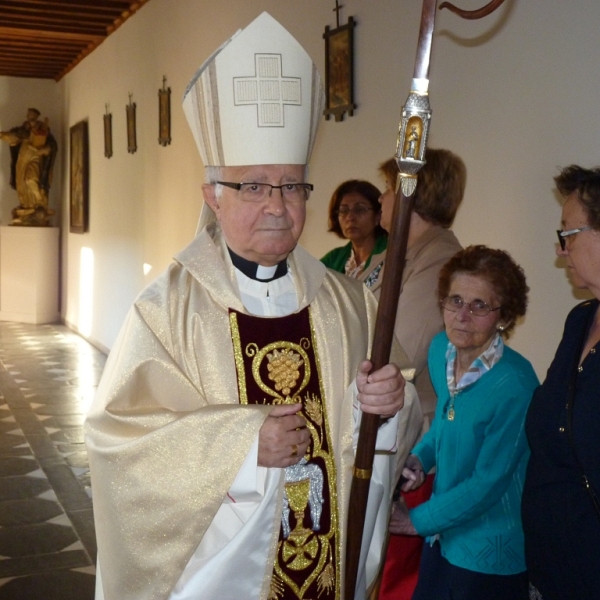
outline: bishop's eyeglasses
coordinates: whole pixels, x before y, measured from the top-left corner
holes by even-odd
[[[441,300],[440,303],[443,308],[452,312],[460,312],[463,306],[467,306],[469,312],[475,316],[481,317],[485,317],[491,312],[499,310],[501,306],[492,309],[486,302],[479,300],[475,300],[471,302],[466,302],[459,296],[450,296]]]
[[[279,189],[283,199],[287,202],[293,203],[302,202],[308,200],[310,193],[314,188],[313,184],[305,183],[288,183],[280,185],[273,185],[265,183],[256,183],[252,182],[246,183],[239,183],[219,181],[215,183],[237,190],[240,196],[243,201],[259,203],[271,196],[274,189]]]
[[[566,250],[566,239],[567,237],[575,234],[593,229],[592,227],[586,225],[586,227],[569,230],[557,230],[558,239],[562,251]]]

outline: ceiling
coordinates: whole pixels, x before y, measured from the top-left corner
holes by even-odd
[[[72,69],[149,0],[0,0],[0,75],[7,76],[41,78],[59,80]]]

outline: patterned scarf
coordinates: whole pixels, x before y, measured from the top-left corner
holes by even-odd
[[[455,380],[455,365],[457,354],[456,348],[449,340],[446,355],[446,374],[448,389],[452,398],[458,392],[475,383],[481,376],[487,372],[501,359],[504,349],[504,343],[499,333],[496,333],[489,346],[479,357],[475,359],[469,368],[463,375],[458,383]]]
[[[378,279],[381,270],[384,264],[383,260],[379,265],[378,264],[364,281],[364,284],[370,289]]]

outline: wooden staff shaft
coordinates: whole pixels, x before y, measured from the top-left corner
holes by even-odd
[[[410,221],[414,200],[414,180],[410,183],[424,163],[425,149],[431,113],[428,99],[424,102],[416,100],[415,96],[427,96],[430,60],[437,0],[423,0],[418,44],[411,91],[403,112],[397,150],[397,156],[401,179],[405,178],[397,191],[386,257],[386,265],[375,328],[372,355],[373,371],[388,363],[393,338],[397,307],[405,261]],[[345,600],[354,600],[369,490],[377,433],[380,422],[379,416],[363,413],[361,423],[350,497],[346,547]],[[406,152],[405,140],[409,117],[415,118],[422,124],[418,152]],[[491,0],[484,8],[476,11],[463,11],[446,1],[440,6],[449,8],[464,18],[480,18],[489,14],[502,4],[505,0]],[[414,121],[410,125],[412,131],[417,132]],[[403,192],[405,182],[407,192]]]
[[[371,359],[373,365],[372,372],[388,364],[393,340],[397,308],[406,254],[409,228],[414,196],[405,197],[399,186],[395,201],[392,220],[393,224],[388,241],[385,276],[383,280],[375,327],[373,349]],[[346,600],[354,600],[371,475],[377,434],[380,423],[380,416],[363,412],[361,422],[350,496],[348,519],[348,535],[346,552],[345,591]]]
[[[371,359],[374,372],[388,363],[393,339],[398,301],[403,274],[414,194],[407,196],[402,192],[403,186],[398,184],[386,256],[386,263],[376,321]],[[354,600],[357,579],[376,440],[380,419],[377,415],[363,413],[361,423],[350,495],[348,519],[345,571],[345,600]],[[423,0],[420,29],[414,73],[414,79],[426,79],[428,75],[436,6],[436,0]],[[398,157],[404,154],[404,135],[401,134],[398,147]],[[417,171],[424,162],[414,160],[413,172]],[[427,136],[423,134],[421,141],[423,145],[420,155],[424,156],[424,146]]]

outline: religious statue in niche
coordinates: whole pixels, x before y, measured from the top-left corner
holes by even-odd
[[[32,226],[50,226],[51,217],[56,213],[48,206],[48,194],[52,180],[52,172],[57,152],[57,143],[48,126],[48,119],[40,120],[40,112],[34,108],[28,108],[26,121],[22,125],[0,132],[0,138],[10,144],[11,158],[10,184],[17,192],[19,205],[12,210],[12,217],[11,225]]]
[[[414,159],[418,158],[417,157],[417,145],[419,141],[420,137],[417,131],[417,127],[414,125],[412,125],[410,134],[407,136],[407,140],[406,157]]]
[[[325,68],[326,107],[323,113],[328,120],[330,115],[334,115],[336,121],[342,121],[346,112],[352,117],[355,106],[353,95],[353,31],[355,24],[353,17],[349,17],[347,25],[340,26],[339,17],[339,12],[343,5],[339,5],[338,0],[336,0],[336,19],[337,27],[332,30],[326,25],[324,36],[325,42]]]

